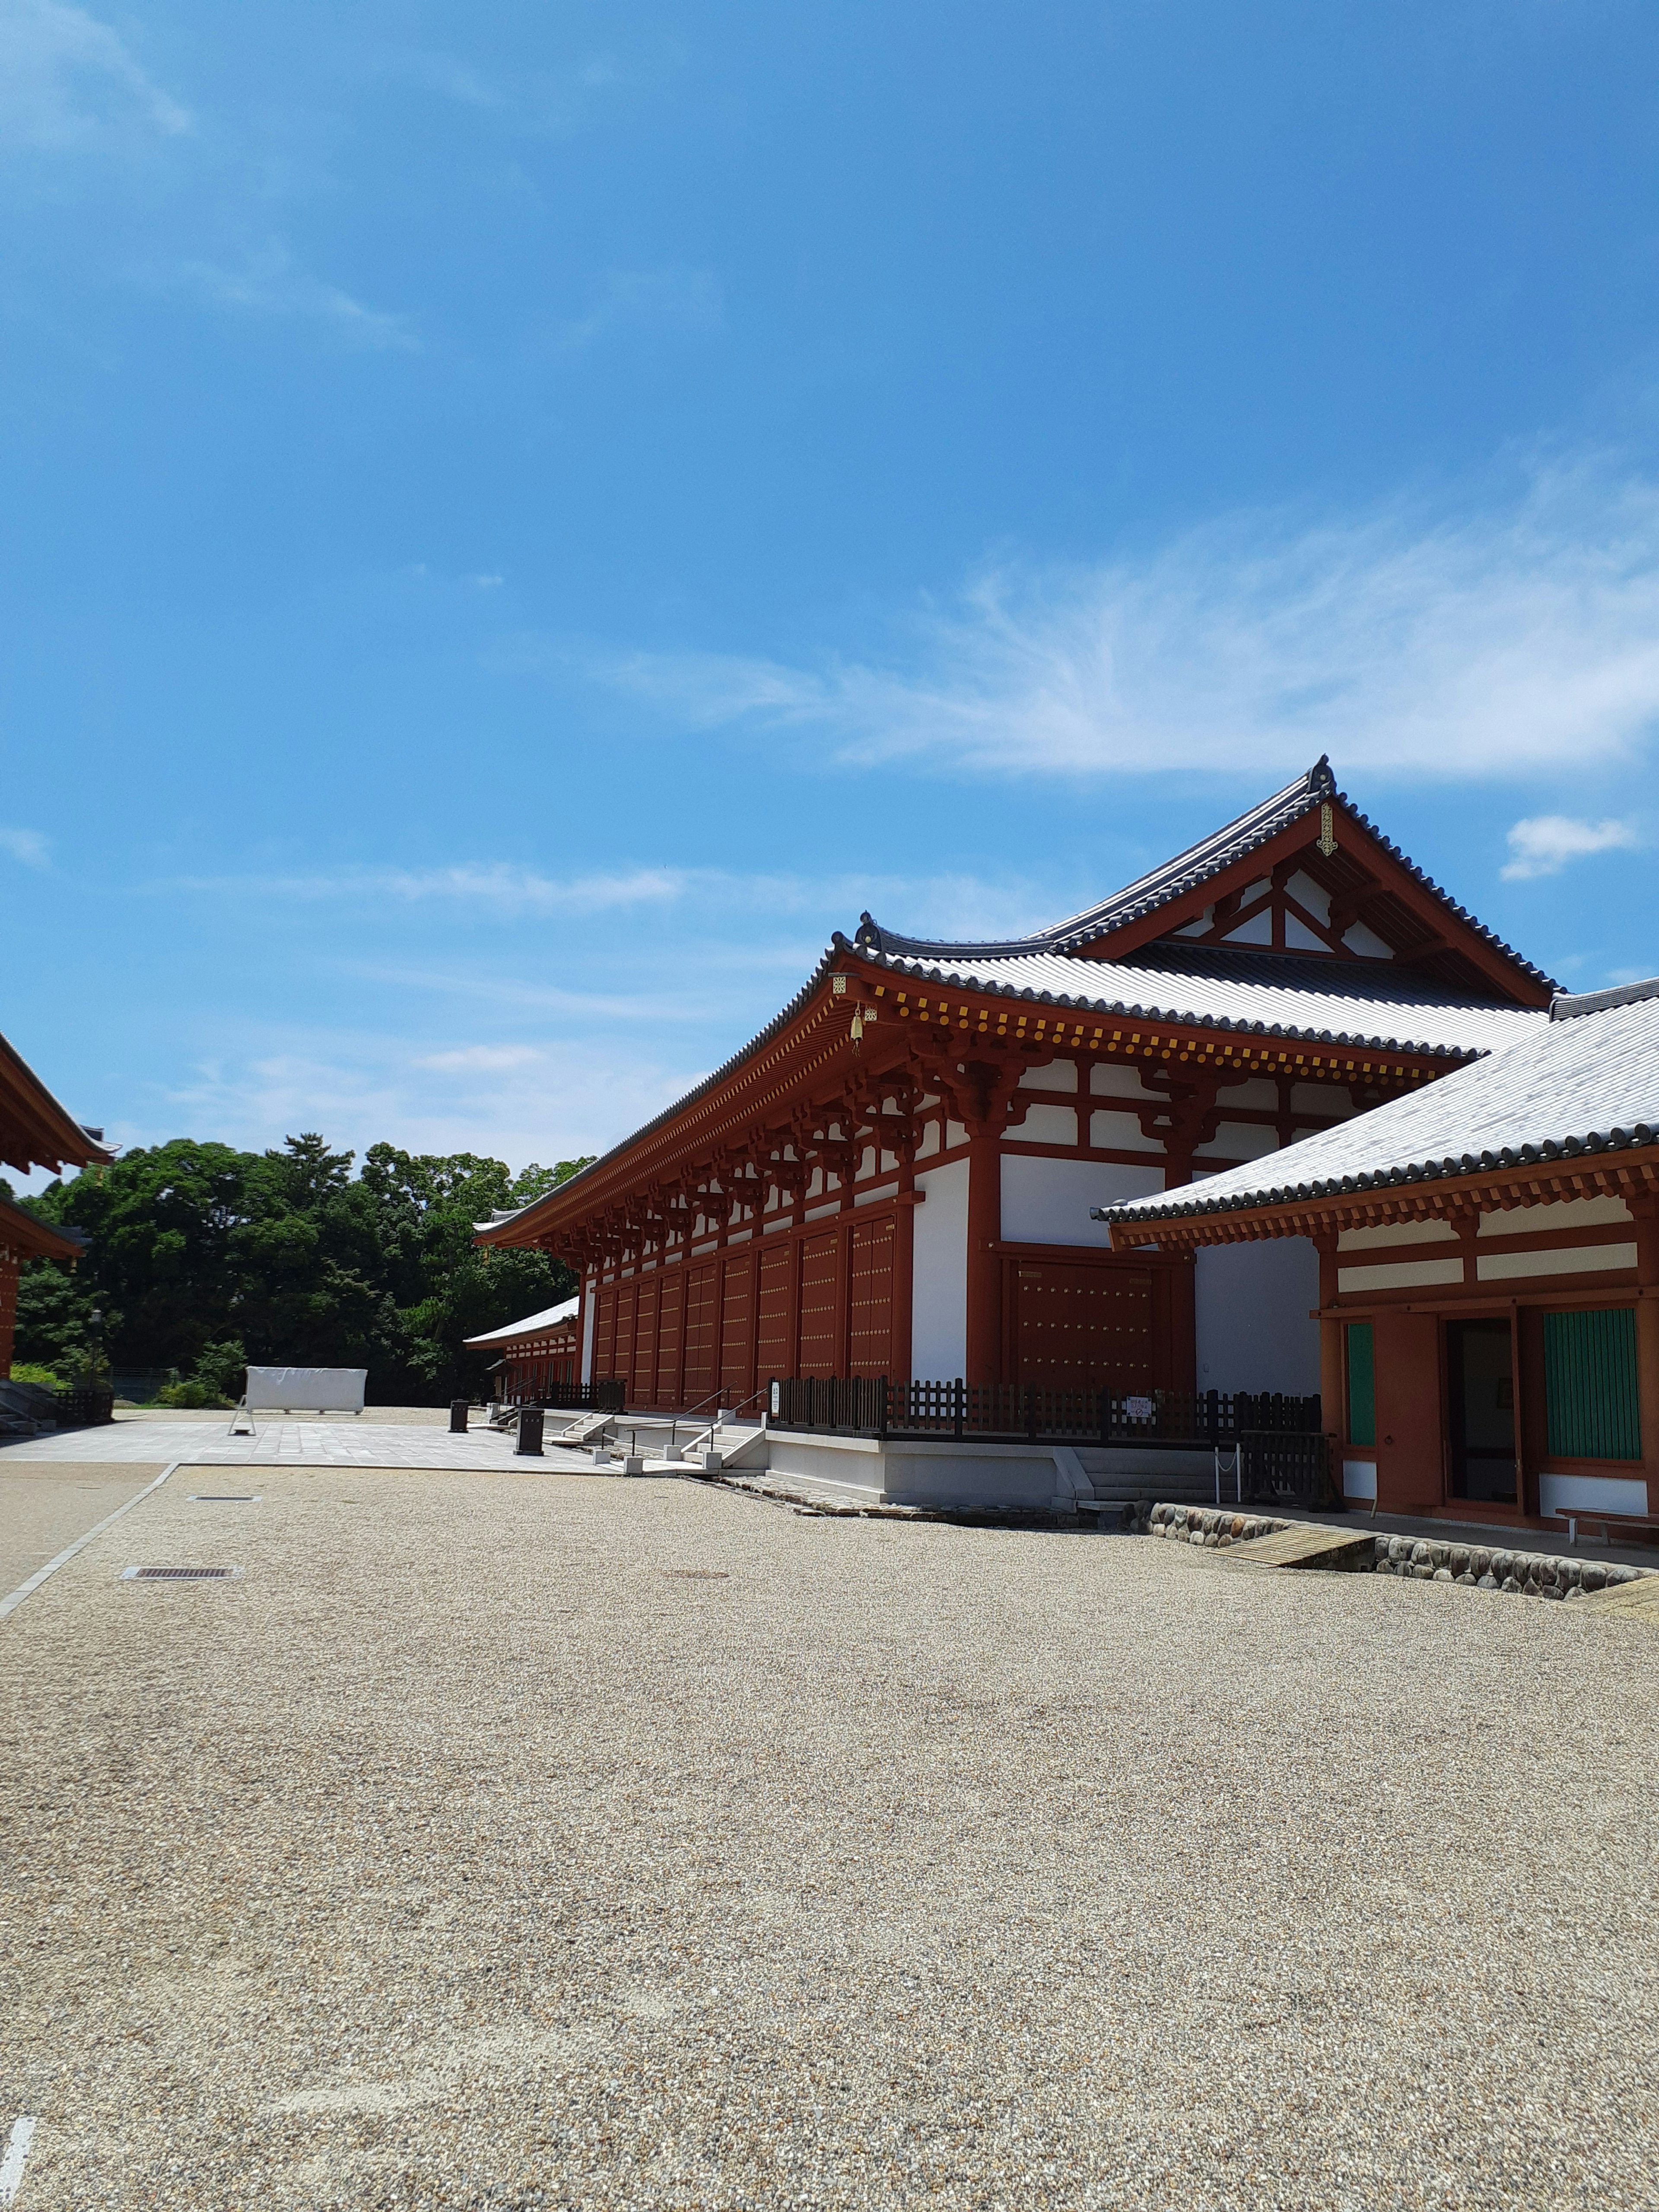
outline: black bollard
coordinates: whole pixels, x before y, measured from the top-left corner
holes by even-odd
[[[526,1406],[520,1410],[515,1451],[518,1455],[543,1455],[543,1443],[544,1418],[544,1410],[538,1407]]]
[[[469,1401],[459,1398],[451,1401],[450,1408],[449,1430],[451,1433],[464,1434],[468,1432]]]

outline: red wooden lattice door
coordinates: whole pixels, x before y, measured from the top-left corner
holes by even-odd
[[[1021,1261],[1015,1271],[1017,1380],[1060,1388],[1148,1391],[1153,1387],[1152,1285],[1150,1270],[1043,1261]]]
[[[660,1277],[654,1403],[660,1407],[674,1407],[679,1403],[680,1364],[685,1285],[683,1272],[677,1269]]]
[[[655,1384],[655,1362],[659,1279],[653,1273],[638,1282],[634,1351],[629,1393],[630,1403],[647,1407],[653,1402]]]
[[[688,1273],[685,1290],[684,1359],[684,1402],[691,1407],[710,1396],[717,1385],[716,1341],[718,1318],[716,1272],[713,1263],[693,1267]]]
[[[631,1279],[619,1283],[617,1287],[616,1324],[612,1376],[623,1381],[630,1402],[633,1397],[634,1382],[634,1352],[638,1285]]]
[[[757,1343],[757,1380],[763,1383],[775,1377],[787,1377],[793,1374],[793,1263],[791,1248],[787,1241],[763,1248],[759,1255]]]
[[[619,1372],[615,1362],[617,1310],[617,1285],[611,1285],[601,1287],[597,1293],[594,1304],[594,1346],[592,1373],[596,1379],[611,1378]]]
[[[890,1218],[855,1225],[852,1232],[850,1260],[851,1297],[849,1365],[851,1374],[873,1377],[891,1374],[895,1242],[895,1223]]]
[[[805,1241],[801,1249],[799,1344],[798,1371],[802,1376],[830,1376],[836,1371],[840,1330],[837,1254],[839,1237],[834,1231]]]
[[[723,1265],[720,1364],[721,1393],[727,1402],[735,1403],[745,1398],[753,1388],[755,1255],[750,1251],[727,1257]]]

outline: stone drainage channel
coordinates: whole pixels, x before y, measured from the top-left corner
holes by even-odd
[[[1153,1537],[1210,1549],[1231,1549],[1295,1532],[1327,1538],[1303,1558],[1275,1563],[1315,1565],[1334,1571],[1387,1574],[1407,1579],[1436,1581],[1559,1601],[1584,1596],[1656,1578],[1656,1569],[1602,1563],[1460,1541],[1348,1531],[1322,1523],[1299,1523],[1213,1509],[1158,1503],[1132,1524]]]
[[[1595,1596],[1604,1605],[1627,1585],[1641,1586],[1619,1606],[1659,1618],[1659,1569],[1591,1561],[1458,1540],[1389,1535],[1339,1523],[1291,1521],[1239,1510],[1141,1500],[1097,1506],[1095,1525],[1212,1550],[1240,1550],[1242,1565],[1384,1574],[1556,1600]],[[911,1521],[981,1527],[1053,1528],[1068,1519],[1037,1510],[908,1505],[832,1497],[778,1476],[676,1469],[676,1473],[791,1510],[803,1517]]]

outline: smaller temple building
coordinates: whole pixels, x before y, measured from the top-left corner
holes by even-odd
[[[497,1352],[497,1361],[490,1371],[495,1380],[494,1396],[507,1405],[554,1400],[577,1384],[580,1362],[580,1298],[579,1295],[511,1324],[464,1340],[467,1349]]]
[[[114,1154],[101,1143],[102,1133],[76,1123],[4,1038],[0,1036],[0,1163],[26,1174],[40,1166],[59,1174],[66,1165],[80,1168],[111,1162]],[[9,1378],[13,1358],[19,1278],[24,1261],[42,1257],[72,1265],[81,1256],[81,1245],[4,1199],[0,1197],[0,1379]]]
[[[1339,1446],[1346,1496],[1395,1512],[1518,1523],[1577,1512],[1644,1519],[1659,1509],[1659,979],[1595,994],[1554,998],[1546,1024],[1437,1082],[1267,1156],[1175,1190],[1097,1208],[1117,1251],[1169,1255],[1277,1238],[1307,1238],[1318,1254],[1321,1389],[1325,1424]]]

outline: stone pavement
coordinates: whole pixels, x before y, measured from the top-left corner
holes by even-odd
[[[463,1437],[432,1425],[258,1419],[255,1436],[230,1436],[228,1415],[214,1421],[117,1420],[106,1425],[21,1440],[0,1447],[0,1468],[37,1461],[58,1461],[84,1465],[122,1462],[226,1466],[265,1465],[429,1469],[506,1473],[541,1468],[568,1473],[594,1471],[588,1455],[548,1447],[543,1460],[515,1457],[512,1436],[477,1425]]]

